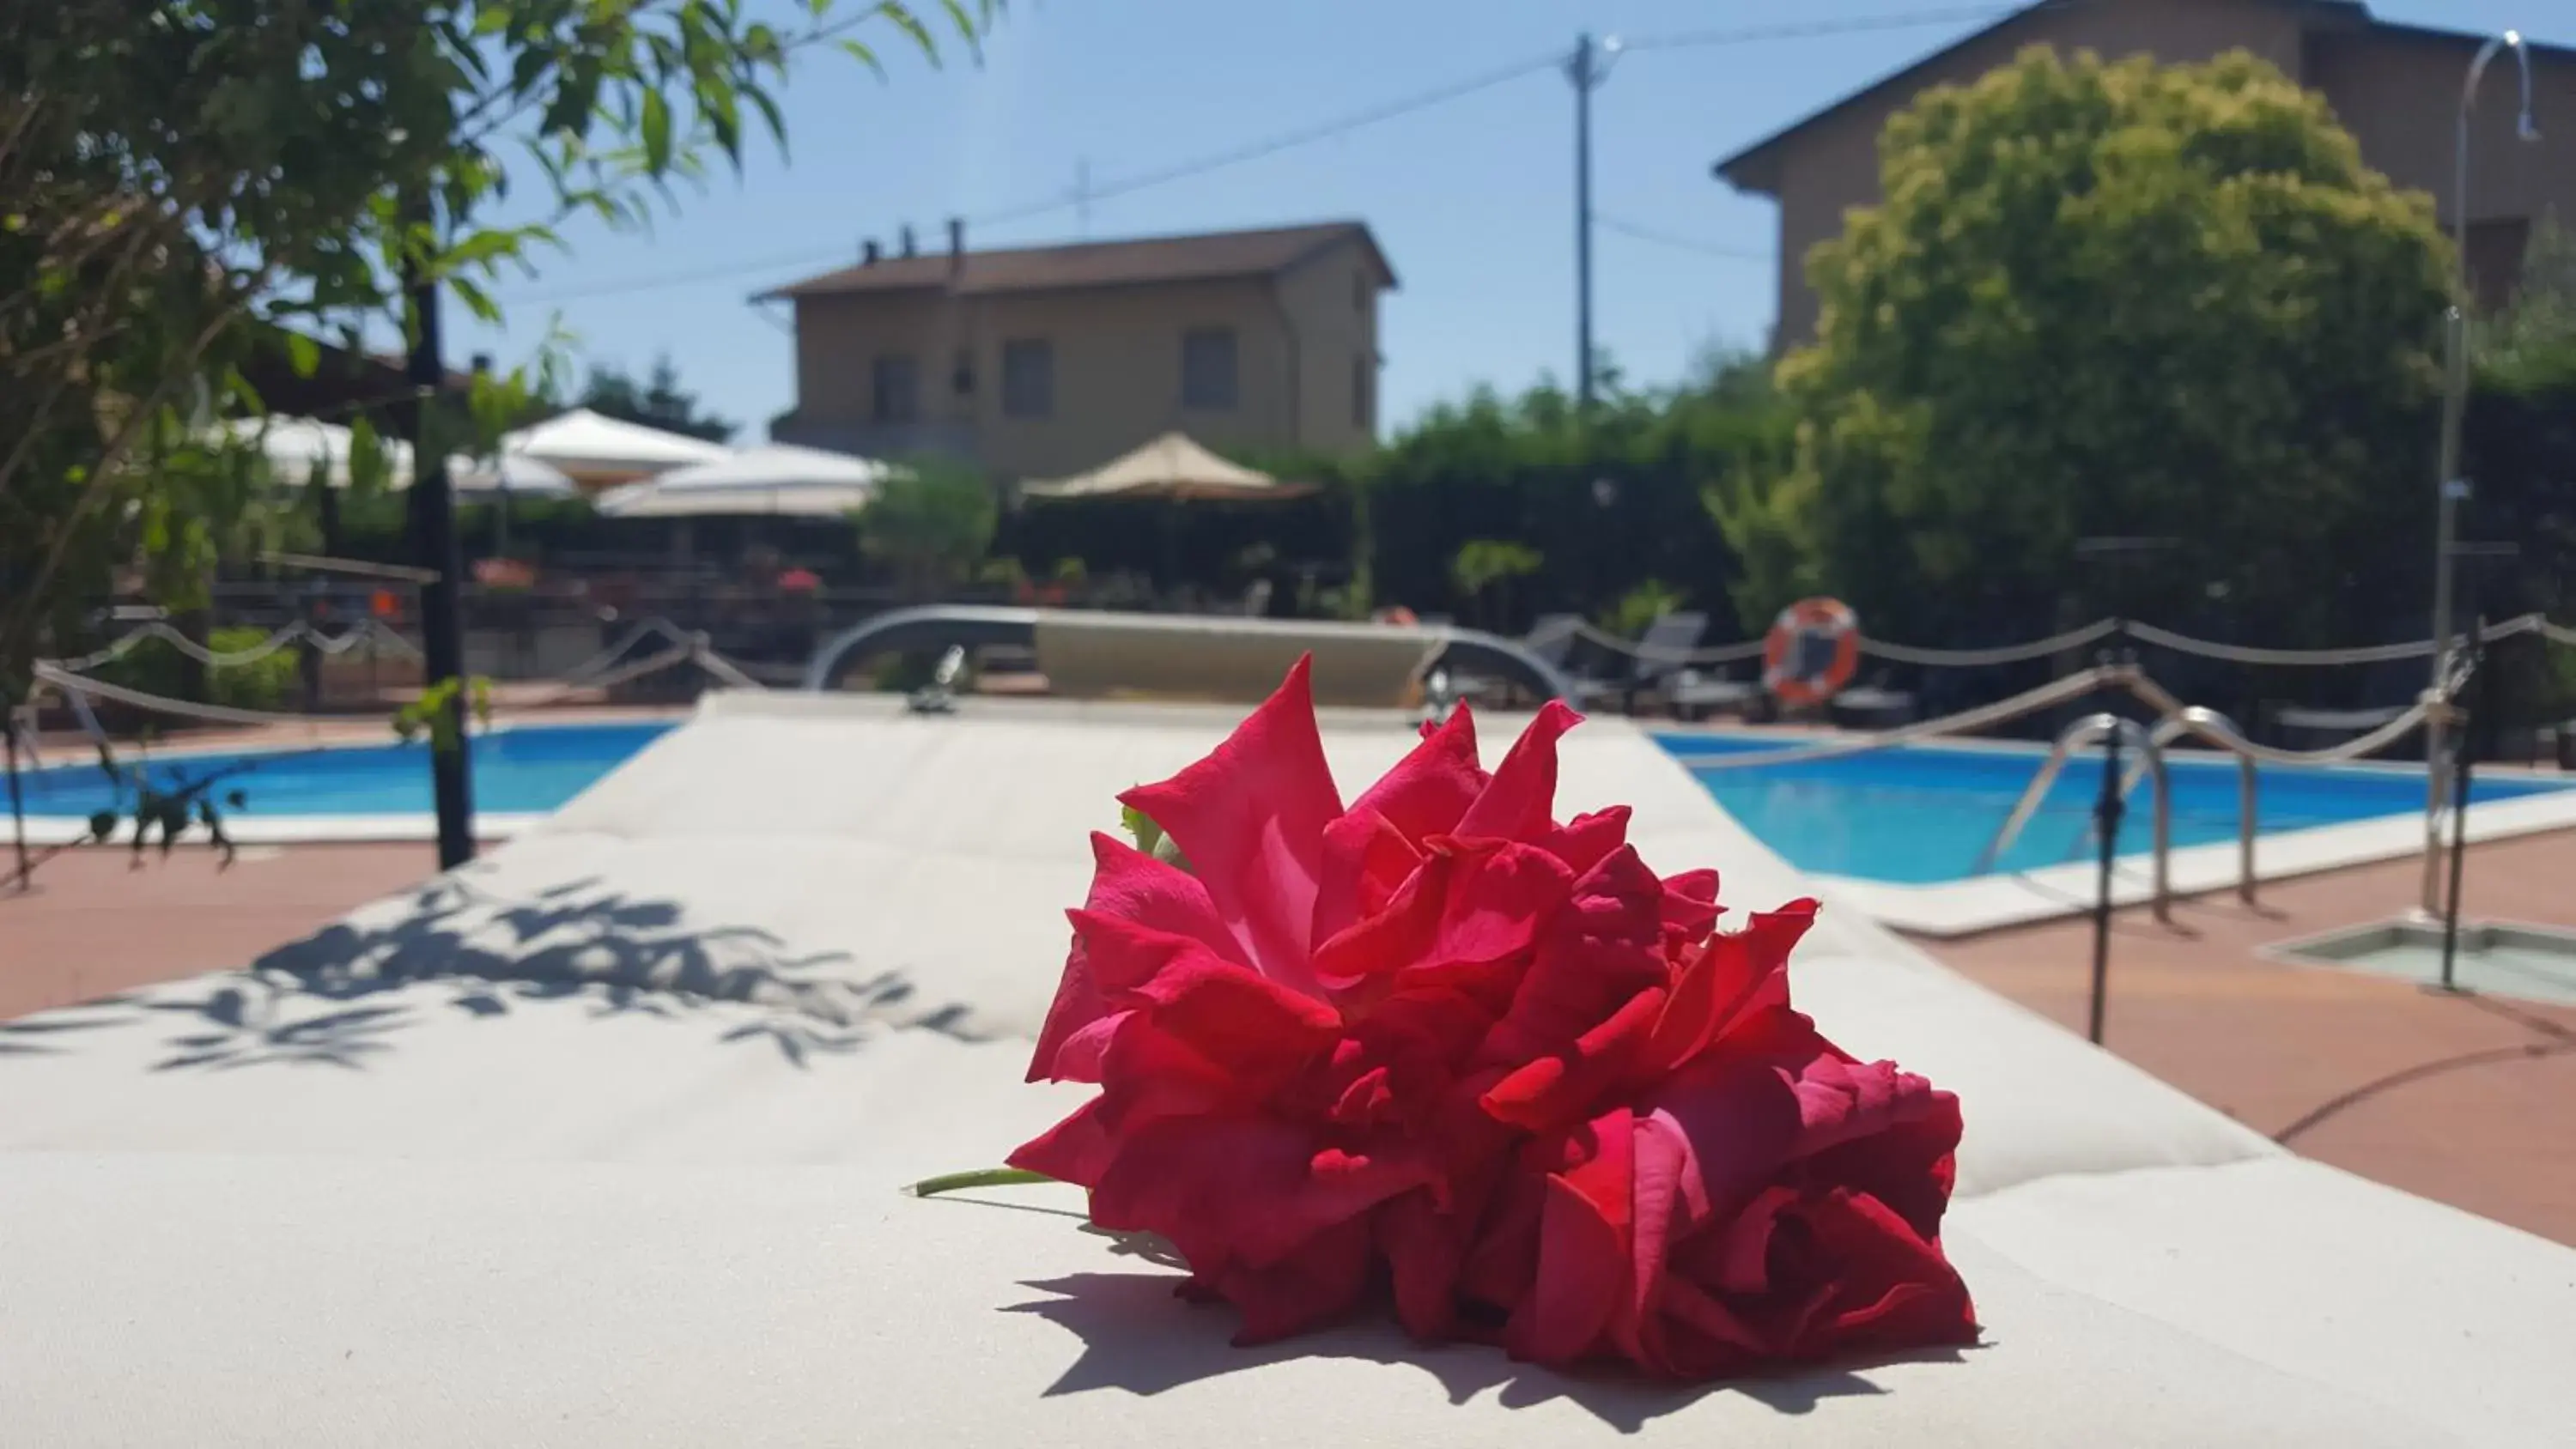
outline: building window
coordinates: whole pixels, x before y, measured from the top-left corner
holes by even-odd
[[[1015,418],[1042,418],[1051,416],[1053,405],[1053,357],[1051,341],[1043,339],[1006,339],[1002,351],[1002,409],[1004,416]]]
[[[1182,404],[1186,409],[1227,410],[1236,407],[1238,399],[1237,340],[1235,331],[1229,327],[1190,328],[1182,338]]]
[[[874,420],[880,423],[913,423],[919,420],[919,379],[917,361],[908,354],[876,357],[872,364],[872,396]]]
[[[971,396],[975,387],[975,359],[972,350],[961,349],[956,352],[952,369],[952,387],[955,393],[961,396]]]
[[[1368,352],[1354,356],[1351,373],[1351,402],[1353,426],[1365,434],[1372,429],[1373,399],[1375,375],[1374,358]]]

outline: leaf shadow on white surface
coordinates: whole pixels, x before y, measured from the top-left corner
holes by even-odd
[[[410,893],[267,953],[247,971],[208,979],[197,997],[165,989],[102,999],[79,1025],[104,1025],[118,1011],[175,1016],[184,1024],[156,1071],[223,1070],[288,1063],[358,1069],[399,1045],[404,1030],[445,1018],[492,1019],[537,1003],[585,1003],[592,1017],[639,1015],[678,1021],[725,1003],[718,1044],[772,1049],[792,1067],[861,1049],[872,1025],[918,1026],[966,1040],[963,1006],[924,1008],[900,973],[856,974],[844,953],[792,954],[778,935],[755,926],[692,924],[676,902],[631,897],[591,879],[566,882],[526,899],[498,899],[461,874],[436,878]],[[424,985],[447,989],[442,1003],[396,990]]]
[[[98,1003],[89,1003],[19,1019],[0,1021],[0,1057],[50,1055],[79,1044],[76,1033],[113,1025],[115,1015],[98,1011]]]
[[[1511,1360],[1498,1348],[1462,1343],[1426,1347],[1404,1338],[1390,1320],[1342,1325],[1266,1346],[1236,1347],[1230,1342],[1231,1320],[1221,1307],[1185,1303],[1173,1295],[1179,1279],[1168,1273],[1080,1273],[1022,1284],[1053,1296],[1004,1309],[1042,1317],[1079,1338],[1084,1350],[1046,1392],[1057,1395],[1112,1389],[1147,1398],[1195,1382],[1302,1358],[1339,1358],[1416,1368],[1435,1380],[1454,1406],[1492,1391],[1501,1407],[1519,1408],[1554,1400],[1568,1401],[1610,1427],[1629,1435],[1710,1395],[1739,1395],[1787,1415],[1807,1415],[1828,1399],[1889,1393],[1862,1373],[1864,1366],[1823,1368],[1791,1377],[1681,1386],[1610,1373],[1574,1377]],[[1947,1349],[1871,1362],[1964,1362],[1962,1351]]]

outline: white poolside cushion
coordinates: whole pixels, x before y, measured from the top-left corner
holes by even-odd
[[[1254,1353],[1228,1346],[1226,1313],[1174,1300],[1169,1271],[1115,1252],[1036,1196],[997,1206],[900,1198],[878,1174],[856,1169],[245,1159],[213,1155],[20,1154],[0,1161],[0,1363],[13,1442],[150,1446],[516,1444],[618,1448],[643,1444],[1180,1446],[1184,1444],[1420,1446],[1973,1444],[1998,1449],[2091,1445],[2427,1445],[2468,1441],[2351,1383],[2290,1373],[2192,1332],[2052,1284],[1963,1234],[1953,1250],[1979,1292],[1992,1343],[1961,1353],[1720,1390],[1679,1391],[1526,1372],[1489,1349],[1422,1350],[1369,1325]],[[2466,1399],[2515,1387],[2473,1374],[2452,1387]]]
[[[2576,1340],[2576,1252],[2295,1159],[2214,1111],[1948,972],[1854,913],[1829,910],[1792,968],[1797,999],[1854,1052],[1892,1056],[1960,1094],[1968,1123],[1950,1246],[1977,1296],[1988,1344],[1965,1353],[1692,1394],[1523,1373],[1488,1349],[1421,1350],[1372,1325],[1249,1354],[1226,1346],[1230,1316],[1170,1299],[1170,1274],[1078,1230],[1066,1192],[989,1193],[995,1205],[902,1198],[903,1182],[991,1163],[1081,1095],[1019,1082],[1088,873],[1083,833],[1115,825],[1114,793],[1200,756],[1231,722],[1226,711],[970,703],[958,718],[916,719],[862,698],[719,699],[533,833],[452,877],[373,905],[251,971],[206,977],[0,1027],[0,1445],[882,1444],[1556,1446],[1572,1443],[2119,1445],[2546,1443],[2564,1438],[2563,1346]],[[1562,809],[1633,803],[1633,838],[1658,870],[1719,866],[1731,907],[1765,909],[1809,890],[1635,729],[1602,722],[1564,743]],[[1327,716],[1328,751],[1350,796],[1411,741],[1390,717]]]

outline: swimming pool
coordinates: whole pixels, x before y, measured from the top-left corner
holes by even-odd
[[[2005,747],[1908,746],[1811,762],[1792,761],[1732,770],[1708,768],[1728,755],[1777,751],[1784,745],[1777,735],[1659,735],[1658,742],[1688,767],[1705,790],[1761,841],[1805,873],[1900,885],[1941,885],[1975,878],[1978,860],[2044,762],[2043,750]],[[2388,767],[2266,767],[2258,772],[2257,821],[2263,836],[2421,813],[2426,786],[2422,771]],[[2007,874],[2090,860],[2091,812],[2100,787],[2099,751],[2072,760],[1996,870]],[[2170,756],[2173,848],[2235,842],[2239,832],[2239,770],[2234,761]],[[2473,780],[2473,804],[2568,792],[2559,782],[2481,774]],[[2121,855],[2145,855],[2151,850],[2151,795],[2142,781],[2120,835]]]
[[[390,742],[382,745],[337,745],[306,750],[171,753],[156,757],[123,752],[121,763],[140,764],[158,781],[196,780],[218,770],[245,767],[224,788],[240,787],[247,800],[236,816],[246,823],[274,817],[426,816],[434,811],[426,744]],[[556,809],[673,726],[672,722],[638,721],[607,724],[518,726],[477,735],[471,740],[472,782],[477,810],[499,814],[541,814]],[[50,765],[23,775],[25,809],[31,817],[83,817],[118,805],[114,788],[94,763]]]

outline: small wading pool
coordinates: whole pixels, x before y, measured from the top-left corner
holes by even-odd
[[[382,745],[337,745],[300,750],[143,754],[121,749],[120,763],[141,765],[158,781],[196,780],[214,771],[245,767],[221,787],[242,789],[247,803],[237,814],[246,821],[283,817],[430,815],[433,807],[427,745],[390,742]],[[631,723],[513,726],[472,737],[472,783],[477,810],[498,814],[541,814],[558,808],[667,730],[671,723],[640,721]],[[23,774],[25,810],[32,817],[85,818],[97,811],[117,808],[116,792],[94,762],[54,763],[71,752],[49,753],[48,767]]]
[[[2513,924],[2463,922],[2459,929],[2454,960],[2454,985],[2482,994],[2518,998],[2548,1004],[2576,1006],[2576,935]],[[2271,954],[2285,960],[2340,967],[2429,984],[2439,982],[2445,935],[2441,926],[2406,922],[2384,922],[2274,947]]]
[[[1659,735],[1658,742],[1691,770],[1703,788],[1756,837],[1804,873],[1903,885],[1941,885],[1973,879],[1979,859],[2045,761],[2042,748],[1910,746],[1807,762],[1791,761],[1736,769],[1714,768],[1728,755],[1772,752],[1794,745],[1779,735]],[[2257,821],[2262,837],[2369,820],[2420,815],[2427,787],[2423,770],[2384,766],[2265,766],[2258,771]],[[2100,788],[2100,752],[2075,755],[1995,872],[2014,874],[2090,860],[2091,813]],[[2236,841],[2239,831],[2240,767],[2232,760],[2178,751],[2167,756],[2172,786],[2171,838],[2174,849]],[[2472,779],[2472,805],[2570,791],[2558,781],[2479,774]],[[2145,856],[2152,848],[2152,790],[2143,779],[2132,796],[2118,845],[2123,856]]]

